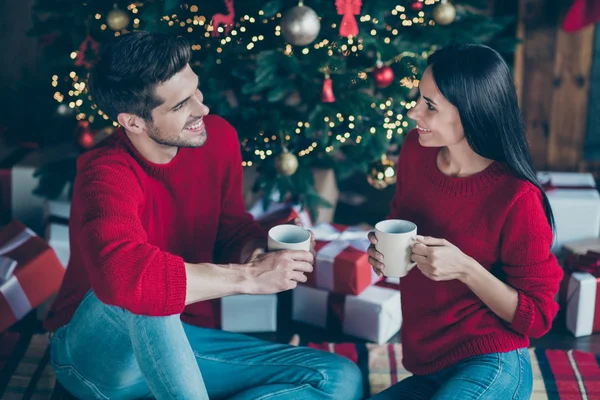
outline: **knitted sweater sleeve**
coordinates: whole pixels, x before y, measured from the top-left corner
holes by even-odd
[[[185,305],[186,287],[186,273],[183,258],[171,254],[148,242],[147,235],[138,214],[143,201],[143,191],[138,179],[126,161],[117,155],[109,155],[95,158],[81,163],[78,169],[73,201],[78,214],[75,220],[77,224],[78,240],[83,256],[83,262],[88,272],[92,287],[99,299],[105,303],[117,306],[139,315],[163,316],[182,313]]]
[[[516,332],[535,338],[540,337],[550,330],[554,318],[558,310],[558,306],[555,300],[555,296],[558,291],[563,272],[556,259],[550,250],[553,238],[552,231],[548,223],[543,206],[541,194],[537,189],[531,189],[527,190],[518,197],[509,211],[502,231],[501,260],[507,284],[518,291],[518,306],[513,320],[510,326]]]
[[[223,120],[222,121],[225,127],[223,132],[227,137],[227,154],[231,154],[223,179],[223,191],[217,238],[215,245],[214,257],[216,262],[227,263],[239,263],[245,261],[240,259],[243,246],[250,241],[256,239],[266,239],[266,234],[252,216],[246,210],[242,193],[243,175],[242,158],[237,133],[233,127]]]

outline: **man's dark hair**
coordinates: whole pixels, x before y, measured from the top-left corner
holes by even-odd
[[[103,112],[116,121],[118,114],[123,112],[134,114],[148,121],[152,120],[151,110],[162,104],[164,100],[157,97],[155,93],[156,86],[168,80],[177,73],[184,69],[189,62],[191,55],[190,46],[185,38],[159,33],[136,31],[118,37],[107,46],[103,52],[100,60],[91,73],[88,85],[93,100]]]

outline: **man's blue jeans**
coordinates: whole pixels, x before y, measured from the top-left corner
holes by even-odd
[[[374,396],[372,400],[471,400],[525,400],[530,398],[532,391],[533,380],[530,356],[527,347],[506,353],[495,353],[471,357],[437,373],[423,376],[412,376],[403,380],[390,388]]]
[[[70,323],[58,330],[51,339],[51,364],[59,382],[71,393],[80,399],[133,399],[144,398],[171,399],[230,399],[234,400],[259,399],[329,399],[350,400],[362,398],[362,378],[358,367],[346,358],[304,347],[297,347],[268,342],[243,335],[211,329],[200,328],[182,323],[178,315],[165,317],[152,317],[136,315],[121,308],[102,303],[93,292],[89,292],[80,305]]]

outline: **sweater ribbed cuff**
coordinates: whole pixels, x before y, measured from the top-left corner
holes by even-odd
[[[184,261],[181,257],[168,254],[165,257],[165,269],[167,286],[166,297],[164,303],[164,315],[168,315],[181,314],[185,307],[187,282],[187,278]]]
[[[515,315],[511,324],[511,328],[515,331],[524,335],[527,335],[533,323],[534,313],[534,306],[532,300],[526,296],[522,292],[518,292],[518,305],[516,310]]]

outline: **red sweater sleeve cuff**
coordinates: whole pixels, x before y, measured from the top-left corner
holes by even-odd
[[[166,256],[165,262],[166,266],[165,271],[165,282],[168,282],[163,314],[168,315],[181,314],[185,307],[186,294],[187,278],[184,261],[181,257],[175,256],[170,254]]]
[[[511,324],[511,328],[517,332],[522,334],[527,335],[530,329],[533,324],[534,314],[534,305],[531,299],[526,296],[520,291],[518,293],[518,303],[514,318]]]

